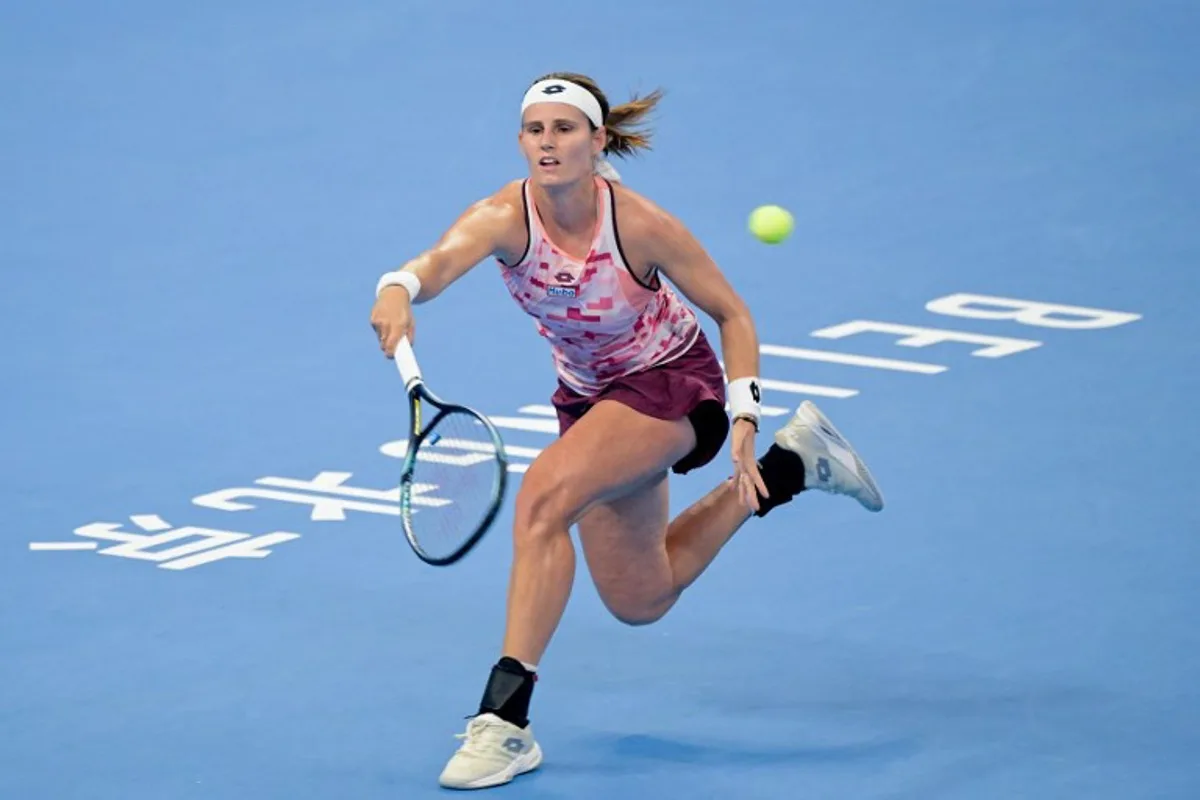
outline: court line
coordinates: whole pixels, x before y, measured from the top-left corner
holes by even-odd
[[[759,346],[761,354],[804,360],[921,374],[936,374],[947,371],[948,367],[942,365],[841,353],[777,345],[765,344]]]

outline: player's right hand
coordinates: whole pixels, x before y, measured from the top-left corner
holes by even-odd
[[[415,331],[410,298],[407,290],[401,286],[388,286],[380,293],[371,313],[371,324],[376,333],[381,349],[389,359],[394,357],[395,349],[401,337],[407,337],[411,344],[414,339]]]

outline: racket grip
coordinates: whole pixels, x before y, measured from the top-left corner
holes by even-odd
[[[422,381],[421,372],[410,343],[407,337],[401,337],[397,344],[394,355],[395,364],[404,382],[406,390],[410,389],[417,383]]]

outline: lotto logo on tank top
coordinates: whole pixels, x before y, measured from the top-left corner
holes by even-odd
[[[554,275],[554,279],[558,285],[548,285],[546,291],[549,296],[572,298],[576,298],[578,294],[578,287],[570,284],[576,278],[572,272],[562,271]]]

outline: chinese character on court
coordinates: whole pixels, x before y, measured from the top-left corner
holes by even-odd
[[[257,536],[245,533],[192,526],[174,527],[156,515],[135,515],[130,518],[135,530],[126,529],[120,523],[94,522],[74,529],[77,539],[69,541],[30,543],[29,549],[35,551],[90,550],[102,555],[153,562],[161,569],[184,570],[231,558],[264,558],[272,552],[271,547],[298,538],[298,534],[279,531]]]

